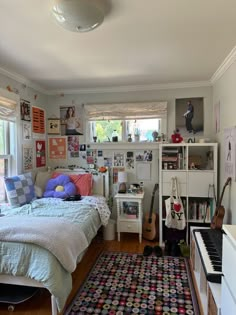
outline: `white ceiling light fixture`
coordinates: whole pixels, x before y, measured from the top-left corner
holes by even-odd
[[[51,12],[57,24],[69,31],[76,32],[87,32],[92,30],[99,26],[103,22],[104,18],[104,13],[102,9],[99,4],[94,1],[90,0],[54,0]]]

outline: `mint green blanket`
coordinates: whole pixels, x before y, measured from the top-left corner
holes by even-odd
[[[5,274],[17,276],[25,276],[38,281],[44,285],[56,299],[58,310],[62,310],[69,294],[72,288],[72,278],[70,273],[64,269],[55,256],[42,247],[37,245],[14,242],[0,242],[0,274]],[[83,231],[89,244],[93,238],[101,225],[107,223],[110,215],[110,211],[105,202],[105,199],[101,197],[85,197],[82,201],[76,202],[65,202],[59,199],[51,198],[47,198],[35,200],[32,204],[28,204],[19,208],[12,209],[8,208],[2,210],[2,213],[6,215],[52,217],[61,217],[74,223]],[[79,260],[83,257],[81,253]],[[0,228],[1,231],[1,223]],[[1,283],[1,275],[0,280]]]

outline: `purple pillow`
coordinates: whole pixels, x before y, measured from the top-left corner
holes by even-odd
[[[45,191],[43,194],[43,197],[50,197],[57,198],[61,198],[63,199],[76,194],[76,188],[75,184],[70,181],[70,177],[68,175],[62,174],[58,176],[59,177],[49,179],[46,186]]]

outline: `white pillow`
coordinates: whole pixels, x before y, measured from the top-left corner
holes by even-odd
[[[35,195],[40,198],[42,197],[45,190],[46,185],[49,179],[51,178],[52,172],[44,171],[38,171],[36,175],[35,184]]]

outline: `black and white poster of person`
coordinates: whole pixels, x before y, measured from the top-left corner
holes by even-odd
[[[196,136],[203,136],[204,132],[204,106],[203,99],[204,98],[200,97],[198,98],[176,99],[175,114],[176,112],[176,126],[172,129],[174,130],[178,129],[181,136],[191,137],[192,136],[196,134]]]
[[[30,102],[26,100],[21,99],[20,102],[21,118],[21,120],[30,121],[31,121],[31,113]]]

